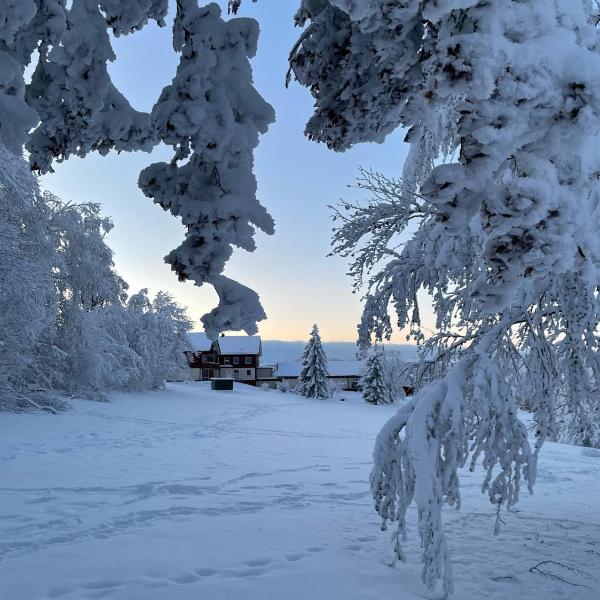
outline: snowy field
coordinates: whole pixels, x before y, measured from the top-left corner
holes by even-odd
[[[0,414],[0,599],[5,600],[99,600],[338,600],[409,600],[435,597],[421,586],[415,534],[409,544],[409,564],[391,567],[389,533],[381,532],[369,496],[368,477],[374,436],[395,408],[364,405],[356,396],[341,401],[317,401],[240,386],[233,392],[211,392],[206,384],[178,384],[156,393],[115,396],[110,404],[74,400],[72,412],[58,416]],[[457,600],[510,599],[522,598],[596,600],[600,597],[600,451],[550,444],[543,451],[535,497],[525,493],[517,511],[506,515],[503,533],[493,538],[494,510],[478,490],[481,474],[465,475],[463,510],[458,513],[449,509],[445,515],[454,559]],[[556,577],[529,571],[542,561],[556,561],[539,567]],[[557,563],[579,569],[571,572]]]

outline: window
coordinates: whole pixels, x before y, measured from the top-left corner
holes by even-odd
[[[251,371],[249,368],[247,371],[246,369],[246,374],[247,376],[251,376]]]
[[[251,365],[252,363],[252,357],[250,356],[246,356],[245,359],[245,364],[247,365]]]
[[[239,370],[235,369],[237,370],[234,370],[234,378],[239,378]]]
[[[239,365],[240,360],[238,356],[234,356],[236,357],[233,357],[233,364],[235,365]]]
[[[230,359],[229,357],[225,357],[224,359],[224,363],[225,365],[229,365],[230,363]]]

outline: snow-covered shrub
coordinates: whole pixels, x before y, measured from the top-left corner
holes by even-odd
[[[49,362],[54,371],[54,386],[69,393],[97,399],[105,398],[108,392],[122,390],[154,389],[162,387],[166,381],[179,381],[187,379],[189,375],[185,353],[185,333],[191,329],[191,324],[183,309],[176,304],[168,294],[160,292],[151,301],[145,289],[133,295],[125,304],[119,301],[85,310],[81,307],[70,307],[68,313],[64,315],[64,325],[57,328],[55,344],[62,351],[54,362]]]
[[[339,397],[343,390],[343,385],[340,381],[332,380],[328,380],[328,397],[335,398]]]
[[[285,379],[282,379],[280,383],[278,384],[277,389],[282,393],[295,392],[296,390],[296,385],[289,380]]]
[[[322,399],[330,397],[329,390],[327,359],[322,344],[318,327],[315,323],[313,327],[309,340],[305,347],[302,358],[302,367],[296,388],[296,393],[309,398],[317,398]]]

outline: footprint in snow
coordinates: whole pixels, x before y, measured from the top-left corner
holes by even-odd
[[[498,583],[518,583],[520,580],[516,577],[512,575],[507,575],[505,576],[496,576],[490,577],[491,580]]]
[[[194,571],[198,576],[203,577],[209,577],[217,574],[219,572],[215,570],[210,568],[198,568],[200,569],[195,569]]]
[[[246,565],[250,567],[262,567],[267,565],[271,563],[271,560],[264,558],[260,558],[256,559],[252,559],[245,562]]]
[[[233,570],[229,570],[222,572],[223,576],[240,578],[253,577],[263,575],[267,573],[266,569],[256,568],[247,568],[249,569]]]
[[[172,578],[171,581],[178,584],[190,584],[199,581],[200,577],[196,572],[186,572]]]
[[[288,561],[293,562],[294,562],[298,561],[304,558],[306,555],[302,553],[296,553],[292,554],[288,554],[283,557]]]

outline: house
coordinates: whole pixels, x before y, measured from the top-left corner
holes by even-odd
[[[193,332],[187,334],[189,349],[186,353],[192,379],[196,381],[208,381],[215,378],[229,378],[252,385],[262,385],[275,388],[280,382],[297,383],[303,364],[299,361],[280,362],[275,365],[261,365],[262,343],[260,336],[222,335],[212,342],[203,332]],[[364,363],[358,360],[330,360],[328,364],[329,380],[345,391],[358,391],[360,387],[360,379],[363,373]],[[413,384],[417,363],[406,363],[399,375],[405,384],[403,388],[407,396],[413,394]]]
[[[364,373],[364,362],[359,360],[330,360],[328,363],[328,379],[332,382],[337,384],[343,391],[361,391],[360,380]],[[273,373],[274,380],[281,382],[286,381],[294,385],[299,378],[302,367],[302,363],[298,361],[292,362],[282,362],[277,364]],[[412,395],[414,391],[414,378],[418,364],[410,362],[405,364],[401,372],[395,374],[403,383],[402,387],[405,395],[408,396]]]
[[[188,346],[188,350],[186,356],[190,370],[190,375],[191,379],[196,381],[207,380],[219,375],[216,365],[211,364],[209,365],[207,360],[202,358],[205,356],[212,356],[211,350],[213,342],[203,332],[191,332],[186,335]]]
[[[336,383],[345,391],[356,391],[359,387],[359,381],[363,371],[364,363],[358,360],[354,360],[336,361],[332,360],[328,362],[328,370],[329,374],[328,378],[331,382]],[[302,363],[298,361],[292,362],[282,362],[277,364],[274,375],[279,381],[286,381],[290,383],[295,383],[299,378],[302,367]]]
[[[205,381],[215,378],[229,377],[241,382],[256,385],[257,381],[257,372],[262,351],[262,345],[260,336],[221,336],[212,342],[204,333],[199,332],[188,333],[189,350],[186,354],[190,368],[192,380]]]

